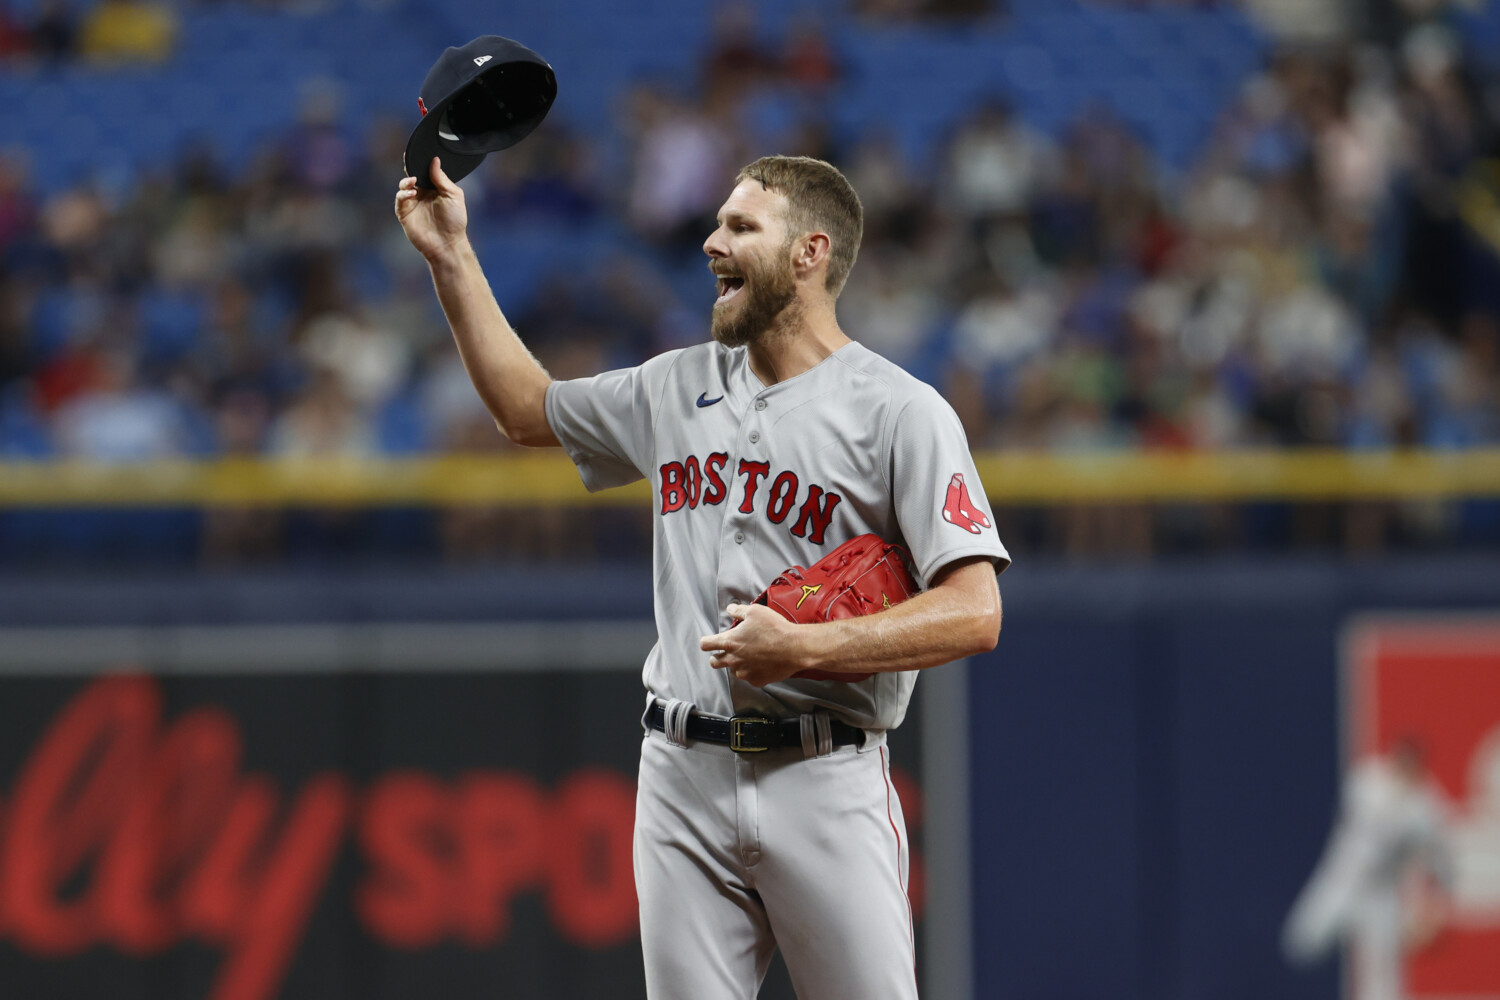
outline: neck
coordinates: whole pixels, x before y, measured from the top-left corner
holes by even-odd
[[[817,365],[850,341],[838,325],[832,301],[809,303],[798,298],[780,314],[770,329],[748,347],[749,364],[753,373],[768,386],[797,376]]]

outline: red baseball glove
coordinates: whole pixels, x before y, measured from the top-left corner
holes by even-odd
[[[777,577],[753,602],[770,607],[792,622],[803,623],[825,622],[876,613],[904,601],[921,590],[908,568],[908,557],[902,547],[890,544],[873,534],[864,534],[843,543],[810,567],[792,566]],[[854,682],[868,679],[872,673],[855,674],[810,670],[793,675],[800,678]]]

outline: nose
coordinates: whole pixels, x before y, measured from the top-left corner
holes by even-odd
[[[703,245],[703,251],[711,258],[720,259],[728,257],[728,248],[722,237],[724,227],[720,226],[713,231],[705,241]]]

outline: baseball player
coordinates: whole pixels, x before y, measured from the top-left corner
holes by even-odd
[[[467,370],[502,431],[523,446],[562,445],[591,491],[646,478],[654,486],[654,589],[658,641],[643,667],[647,699],[636,814],[635,867],[648,994],[655,1000],[739,1000],[754,996],[777,947],[803,1000],[903,1000],[916,997],[905,822],[890,777],[885,735],[903,720],[917,670],[994,648],[1002,616],[996,576],[1008,564],[955,413],[935,391],[843,334],[834,304],[857,255],[863,222],[859,199],[839,170],[809,158],[766,157],[742,169],[703,247],[717,287],[709,342],[656,356],[638,367],[557,383],[531,357],[501,314],[467,238],[464,196],[433,158],[428,191],[409,176],[400,183],[394,207],[409,239],[425,257]],[[876,614],[808,625],[790,620],[752,599],[787,567],[810,566],[845,541],[870,533],[905,547],[923,591]]]
[[[1387,756],[1370,758],[1353,767],[1347,781],[1340,818],[1317,868],[1299,896],[1283,928],[1283,952],[1295,964],[1311,964],[1345,940],[1354,944],[1353,987],[1349,994],[1357,1000],[1401,1000],[1405,995],[1402,963],[1407,953],[1425,945],[1438,930],[1443,898],[1451,887],[1453,870],[1444,797],[1428,773],[1420,746],[1401,740]]]

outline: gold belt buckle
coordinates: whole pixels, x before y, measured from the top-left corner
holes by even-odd
[[[745,731],[745,724],[752,723],[771,724],[771,719],[763,717],[734,717],[729,720],[731,725],[730,736],[730,749],[737,753],[765,752],[770,747],[760,746],[746,746],[743,742]]]

